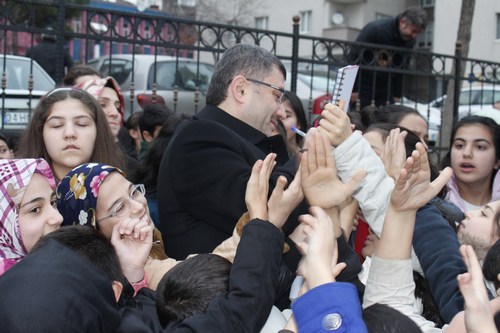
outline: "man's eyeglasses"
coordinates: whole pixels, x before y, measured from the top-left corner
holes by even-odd
[[[277,101],[280,105],[283,102],[285,94],[285,89],[279,87],[275,85],[264,82],[259,80],[248,78],[246,78],[248,81],[266,86],[276,90],[280,92],[280,94],[278,98],[277,97]]]
[[[130,200],[138,201],[141,199],[143,199],[146,192],[145,188],[143,184],[132,185],[131,191],[129,194],[129,198],[124,199],[119,201],[115,203],[111,210],[111,214],[99,219],[97,222],[113,217],[125,217],[129,213],[131,205]]]

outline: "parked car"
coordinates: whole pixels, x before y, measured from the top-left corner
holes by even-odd
[[[141,110],[145,105],[152,102],[153,97],[152,92],[153,84],[156,83],[157,87],[155,102],[165,104],[173,110],[187,114],[193,114],[205,105],[205,94],[212,76],[214,68],[212,64],[200,62],[199,65],[195,59],[166,56],[156,56],[156,67],[154,55],[134,55],[134,66],[132,66],[132,54],[113,54],[110,60],[110,55],[100,57],[87,63],[103,75],[109,75],[116,79],[120,85],[123,93],[125,105],[125,118],[133,112]],[[130,90],[132,78],[132,68],[134,68],[134,100],[130,102]],[[195,89],[199,89],[199,99],[198,108],[195,109]],[[174,88],[177,84],[178,89],[177,104],[174,106]]]
[[[500,86],[488,86],[484,85],[475,87],[461,89],[459,100],[458,115],[460,119],[468,115],[479,115],[489,117],[493,119],[500,124],[500,110],[495,109],[493,105],[496,101],[500,101]],[[441,115],[441,111],[444,107],[447,95],[443,95],[427,104],[423,103],[417,103],[406,99],[405,104],[416,108],[420,111],[427,112],[428,109],[433,111],[437,110]]]
[[[2,116],[0,118],[0,129],[9,132],[20,132],[26,127],[37,104],[40,98],[55,87],[55,83],[51,77],[47,74],[39,64],[29,58],[25,57],[10,55],[0,55],[0,65],[6,63],[5,71],[6,75],[6,84],[5,95],[0,97],[0,108]],[[33,88],[30,95],[29,87],[30,75],[32,72]],[[0,88],[0,93],[4,92]]]

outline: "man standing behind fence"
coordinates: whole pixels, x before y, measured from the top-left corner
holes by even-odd
[[[425,30],[427,22],[427,13],[421,8],[414,7],[408,9],[396,17],[381,19],[368,23],[361,31],[355,42],[379,44],[380,49],[369,50],[365,47],[355,45],[350,51],[348,58],[350,63],[378,67],[382,69],[395,68],[404,69],[408,64],[409,55],[393,53],[382,48],[386,46],[412,49],[415,45],[417,36]],[[353,90],[351,101],[360,100],[362,108],[374,102],[375,106],[390,104],[399,101],[402,95],[402,75],[365,69],[360,71],[358,78]]]
[[[272,152],[276,153],[278,165],[274,168],[270,182],[271,190],[280,175],[284,175],[290,184],[294,176],[297,164],[293,158],[289,160],[285,144],[280,135],[271,136],[276,132],[277,118],[286,118],[285,111],[282,104],[286,74],[285,68],[278,58],[263,48],[254,45],[238,44],[227,50],[217,64],[206,95],[206,105],[193,119],[182,124],[178,127],[164,155],[160,166],[157,186],[160,227],[165,243],[165,250],[169,257],[183,259],[191,253],[209,253],[219,244],[231,235],[237,221],[245,211],[245,190],[254,163]],[[291,232],[297,223],[297,215],[306,212],[305,205],[288,219],[283,229],[286,234]]]
[[[54,81],[61,80],[65,74],[65,70],[69,70],[73,65],[72,59],[66,48],[64,48],[64,52],[63,65],[59,64],[57,60],[58,56],[58,52],[62,52],[56,42],[56,36],[44,33],[43,33],[41,43],[27,50],[26,57],[32,58],[51,76]],[[52,28],[48,28],[48,30],[53,30]]]

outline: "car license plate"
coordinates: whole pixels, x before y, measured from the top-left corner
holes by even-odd
[[[4,123],[5,125],[12,124],[27,124],[29,121],[29,112],[6,112],[4,118]]]

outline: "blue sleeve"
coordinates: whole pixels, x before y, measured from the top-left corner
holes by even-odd
[[[330,332],[333,330],[338,333],[349,332],[366,333],[367,329],[362,317],[362,310],[357,293],[356,289],[351,283],[335,282],[325,284],[310,290],[291,305],[300,332]]]
[[[457,279],[457,275],[467,271],[459,250],[460,244],[455,232],[441,214],[439,210],[432,204],[427,204],[417,212],[415,229],[413,239],[413,247],[424,273],[428,281],[433,296],[439,308],[441,316],[446,323],[450,322],[454,316],[464,308],[464,301],[459,289]]]

